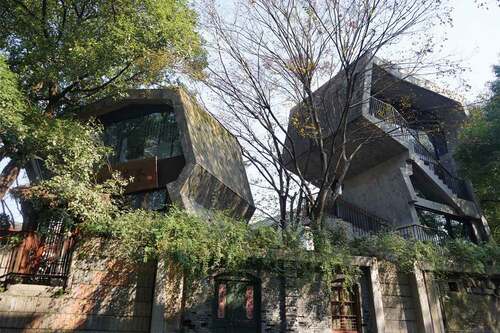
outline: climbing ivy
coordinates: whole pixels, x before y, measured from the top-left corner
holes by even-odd
[[[119,215],[113,222],[103,227],[98,222],[82,224],[83,235],[88,237],[100,234],[105,230],[105,234],[116,239],[117,253],[122,259],[143,262],[154,260],[163,260],[174,264],[182,270],[189,281],[194,281],[218,272],[236,272],[249,269],[260,269],[280,274],[291,267],[296,270],[297,278],[305,283],[310,282],[311,275],[320,273],[324,282],[328,283],[341,273],[347,286],[355,281],[361,271],[351,263],[353,256],[368,256],[392,263],[402,272],[411,272],[416,264],[437,271],[444,271],[453,267],[459,267],[473,273],[485,274],[497,268],[497,262],[500,257],[500,247],[493,243],[477,244],[461,240],[452,240],[439,246],[429,242],[407,240],[396,234],[391,233],[381,234],[354,240],[350,240],[339,231],[334,232],[326,231],[311,235],[314,243],[314,250],[307,250],[304,246],[304,231],[291,230],[279,231],[272,227],[262,227],[254,228],[243,221],[235,220],[219,211],[208,217],[203,217],[189,213],[177,207],[172,207],[167,214],[142,210],[130,210]]]

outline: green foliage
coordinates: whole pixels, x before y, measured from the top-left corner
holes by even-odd
[[[266,256],[270,250],[279,245],[276,231],[270,228],[252,229],[244,222],[234,220],[221,213],[216,214],[210,218],[204,218],[190,214],[173,206],[167,214],[141,210],[137,210],[125,212],[116,217],[113,224],[107,225],[107,233],[117,238],[120,248],[117,252],[132,260],[141,261],[147,261],[153,259],[160,259],[177,264],[188,277],[203,277],[212,272],[222,269],[230,271],[239,269],[251,259],[262,258]],[[94,224],[87,223],[82,225],[83,231],[89,233],[106,229],[98,227]]]
[[[30,100],[44,105],[75,107],[110,94],[114,91],[146,84],[162,82],[168,75],[178,71],[198,75],[204,64],[204,52],[196,28],[197,16],[184,0],[143,1],[129,0],[71,0],[67,1],[7,0],[0,3],[0,47],[8,56],[8,61],[12,68],[21,78],[23,90],[29,93]]]
[[[473,109],[471,113],[471,117],[465,125],[460,135],[460,141],[455,157],[459,162],[461,166],[461,170],[467,178],[471,179],[492,230],[492,233],[497,242],[500,242],[500,192],[498,184],[500,184],[500,66],[494,66],[496,79],[491,85],[491,95],[483,106]]]
[[[3,88],[0,93],[0,137],[6,157],[16,160],[20,166],[31,160],[42,160],[46,169],[50,170],[50,177],[29,188],[18,190],[18,194],[30,199],[40,212],[39,219],[50,219],[56,216],[65,218],[68,222],[110,220],[117,208],[112,196],[119,194],[124,183],[117,176],[103,183],[98,183],[95,177],[98,169],[104,164],[107,150],[99,140],[101,128],[95,124],[85,124],[75,119],[64,117],[55,118],[44,115],[37,106],[30,105],[19,90],[16,75],[11,72],[4,60],[0,58],[0,84]]]
[[[392,263],[399,269],[406,272],[411,272],[416,264],[438,271],[444,271],[450,268],[457,267],[472,273],[484,273],[497,269],[496,261],[500,256],[500,247],[492,243],[478,245],[465,241],[455,240],[440,246],[431,243],[405,239],[393,233],[376,235],[352,241],[336,233],[324,232],[312,235],[315,245],[314,250],[305,250],[303,243],[303,232],[286,231],[281,233],[270,227],[252,228],[245,223],[228,217],[222,213],[217,213],[208,219],[190,214],[173,206],[168,214],[139,210],[125,212],[116,217],[115,222],[102,229],[88,223],[82,225],[87,234],[106,229],[106,234],[111,235],[117,240],[118,247],[115,252],[125,259],[136,261],[163,260],[174,264],[181,269],[189,280],[193,281],[221,271],[232,272],[258,268],[279,273],[292,267],[297,270],[298,276],[305,284],[310,282],[312,275],[320,273],[324,281],[331,282],[338,274],[342,274],[347,285],[353,284],[359,273],[359,269],[352,264],[352,256],[368,256]]]

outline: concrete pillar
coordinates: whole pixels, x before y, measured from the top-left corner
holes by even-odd
[[[435,333],[433,327],[432,318],[428,300],[424,277],[423,272],[416,264],[414,270],[415,294],[417,302],[418,301],[420,312],[420,320],[421,328],[422,332],[429,333]]]
[[[384,309],[382,295],[382,291],[380,283],[378,267],[378,263],[376,259],[373,259],[372,263],[369,268],[370,270],[370,279],[372,290],[374,308],[375,324],[375,328],[377,333],[385,333],[385,322]]]
[[[437,283],[432,272],[421,271],[423,275],[427,293],[429,304],[430,311],[432,319],[432,323],[434,331],[434,333],[445,333],[445,329],[444,324],[439,295],[439,288]]]
[[[157,264],[151,318],[150,333],[163,333],[178,332],[181,326],[183,289],[183,281],[182,274],[171,264],[160,260]]]

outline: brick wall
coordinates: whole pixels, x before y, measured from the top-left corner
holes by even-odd
[[[0,332],[63,332],[67,331],[106,332],[149,332],[154,278],[154,265],[129,265],[105,256],[113,251],[112,244],[107,244],[101,241],[92,240],[79,245],[74,254],[68,281],[68,286],[64,292],[61,287],[19,284],[10,285],[7,290],[0,293]]]

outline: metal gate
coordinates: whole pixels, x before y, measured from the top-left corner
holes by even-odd
[[[62,222],[51,222],[42,233],[38,231],[20,232],[11,232],[6,236],[3,237],[3,244],[14,237],[19,237],[20,241],[19,245],[12,247],[8,255],[7,266],[2,280],[6,283],[24,283],[54,285],[66,286],[66,285],[74,242],[74,238],[71,233],[66,231]]]

